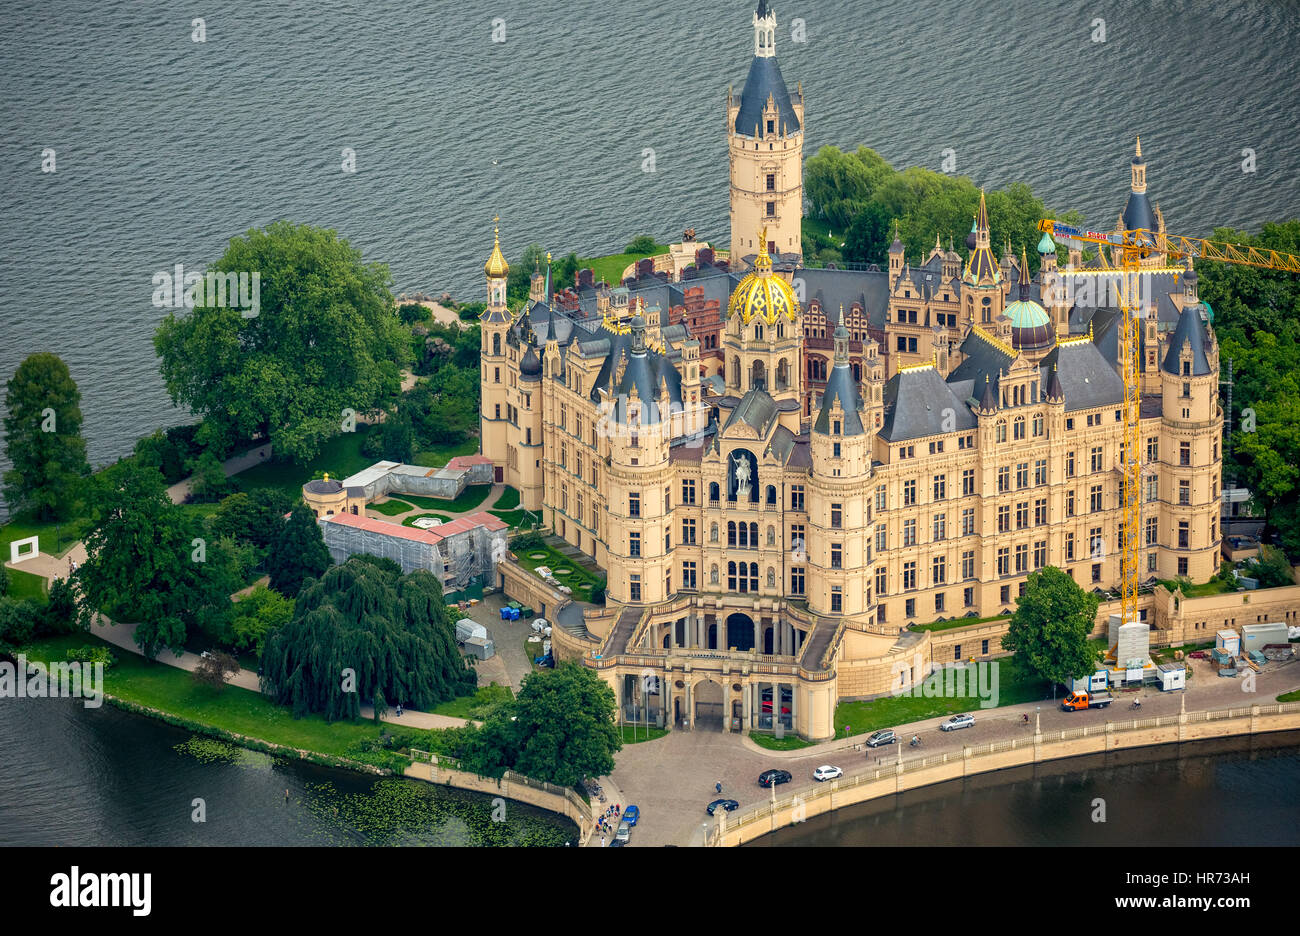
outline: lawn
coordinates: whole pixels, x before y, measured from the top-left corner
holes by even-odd
[[[813,746],[814,743],[803,739],[788,730],[784,737],[778,740],[774,735],[756,732],[751,732],[748,737],[756,744],[766,749],[783,751],[800,749]]]
[[[518,565],[533,573],[538,566],[549,566],[557,581],[571,588],[573,592],[572,597],[577,601],[590,602],[592,589],[600,582],[598,578],[549,546],[544,545],[517,552]],[[556,574],[561,570],[568,570],[568,574]],[[531,558],[538,554],[543,556],[539,559]]]
[[[1300,701],[1300,690],[1294,690],[1275,697],[1278,703],[1295,702]]]
[[[594,258],[580,259],[580,268],[592,268],[597,282],[603,280],[613,286],[620,286],[623,273],[627,266],[643,258],[667,253],[669,249],[667,245],[655,245],[654,249],[648,253],[623,253]]]
[[[7,596],[16,599],[26,599],[42,604],[46,603],[48,596],[48,587],[45,578],[39,575],[14,568],[7,568],[8,582]]]
[[[914,697],[910,696],[884,697],[868,701],[842,702],[836,707],[835,722],[836,734],[842,734],[846,725],[850,725],[854,735],[882,728],[892,728],[932,717],[967,712],[981,716],[980,700],[971,694],[963,697]],[[1009,659],[991,661],[998,666],[997,707],[1044,700],[1051,697],[1051,687],[1048,682],[1035,679],[1017,679]]]
[[[1168,580],[1163,580],[1158,583],[1164,585],[1171,593],[1181,588],[1184,596],[1188,598],[1199,597],[1221,594],[1236,591],[1236,586],[1225,583],[1217,578],[1211,578],[1208,582],[1197,585],[1188,581]]]
[[[440,704],[433,709],[434,713],[446,716],[480,720],[486,717],[489,709],[496,705],[513,699],[514,695],[510,688],[493,683],[487,686],[480,686],[474,695],[461,697]]]
[[[25,650],[29,659],[47,661],[66,659],[66,650],[88,645],[109,647],[118,662],[104,673],[104,691],[118,699],[157,709],[211,727],[272,743],[340,757],[353,757],[352,745],[376,739],[383,728],[369,721],[327,723],[320,714],[294,719],[290,709],[278,706],[260,694],[229,685],[219,692],[195,684],[189,672],[162,663],[152,662],[83,632],[35,642]],[[402,726],[402,734],[414,736],[416,744],[427,750],[439,743],[438,732]],[[384,725],[391,732],[394,726]]]
[[[415,506],[427,509],[438,510],[457,513],[470,511],[482,504],[491,491],[491,485],[472,485],[465,488],[463,492],[455,499],[451,500],[402,493],[402,498]]]
[[[426,450],[416,453],[410,463],[426,467],[444,467],[453,457],[478,454],[479,448],[479,438],[473,437],[462,442],[444,445],[436,445]]]
[[[19,515],[0,527],[0,559],[6,562],[10,560],[10,545],[13,541],[39,536],[39,551],[56,556],[61,556],[83,537],[90,525],[89,518],[77,518],[67,521],[37,521],[26,515]]]
[[[934,622],[927,624],[911,625],[909,629],[915,631],[941,631],[961,627],[1000,621],[1010,620],[1010,615],[996,615],[982,618],[961,618],[940,622]]]
[[[520,496],[518,490],[510,486],[505,486],[502,493],[494,505],[494,509],[508,511],[518,507],[520,502]]]
[[[539,516],[538,512],[521,509],[511,510],[504,510],[490,509],[490,513],[505,522],[512,528],[527,527],[531,529],[536,527]]]
[[[619,725],[622,743],[626,745],[660,739],[667,735],[668,731],[654,726],[638,725]]]
[[[406,513],[414,509],[412,505],[403,501],[394,499],[389,499],[382,502],[371,503],[365,508],[369,511],[374,511],[390,517]]]
[[[440,520],[445,523],[451,522],[451,518],[444,515],[426,513],[411,516],[403,518],[402,525],[411,527],[415,527],[415,520],[423,518],[431,518]]]
[[[360,424],[355,432],[341,434],[329,440],[317,457],[303,464],[290,461],[271,460],[254,466],[234,476],[239,489],[276,488],[295,498],[300,496],[302,486],[319,472],[323,472],[340,481],[368,467],[377,460],[361,453],[361,448],[367,433],[376,427]]]

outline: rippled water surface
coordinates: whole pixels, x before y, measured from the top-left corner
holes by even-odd
[[[158,374],[150,337],[164,311],[152,307],[150,276],[179,262],[196,269],[218,257],[231,236],[280,218],[334,227],[372,258],[390,264],[396,290],[478,294],[493,212],[501,214],[503,245],[512,258],[529,242],[586,255],[616,251],[638,232],[668,238],[693,225],[702,238],[727,239],[728,187],[723,112],[727,85],[743,83],[752,49],[751,0],[632,2],[621,0],[502,0],[492,4],[382,0],[261,3],[207,0],[199,10],[145,0],[105,4],[79,0],[8,0],[0,12],[0,376],[36,349],[62,354],[81,387],[91,460],[101,464],[129,451],[138,435],[188,419],[170,405]],[[1300,134],[1296,134],[1298,3],[1195,1],[1087,4],[1026,0],[974,3],[915,0],[782,2],[777,49],[787,81],[806,89],[807,153],[825,144],[874,146],[896,165],[939,166],[942,149],[956,150],[958,171],[991,188],[1024,180],[1052,207],[1078,209],[1097,224],[1111,224],[1124,204],[1134,134],[1142,134],[1151,190],[1173,231],[1200,235],[1219,225],[1245,227],[1300,214]],[[790,42],[792,17],[806,20],[806,43]],[[190,39],[195,14],[206,17],[206,43]],[[57,173],[39,171],[44,148],[56,151]],[[1242,149],[1255,150],[1258,172],[1241,172]],[[345,146],[356,151],[356,174],[340,171]],[[505,19],[506,42],[491,42],[493,17]],[[656,150],[656,173],[641,171],[644,148]],[[1106,42],[1092,42],[1097,16],[1106,17]]]

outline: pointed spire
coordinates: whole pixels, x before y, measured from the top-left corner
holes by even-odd
[[[1063,391],[1057,370],[1057,366],[1054,362],[1046,393],[1048,401],[1058,402],[1064,399],[1064,395]]]
[[[982,236],[984,245],[988,246],[989,228],[986,203],[984,190],[981,189],[979,206],[976,218],[976,225],[975,230],[978,235]]]
[[[494,248],[488,260],[484,266],[484,274],[490,278],[501,278],[508,275],[509,267],[500,249],[499,236],[499,216],[494,216]]]
[[[833,332],[834,350],[834,362],[836,366],[848,364],[848,353],[849,333],[845,325],[844,307],[841,302],[837,324]]]
[[[980,410],[985,413],[992,413],[996,411],[997,407],[996,400],[993,393],[988,375],[986,373],[986,381],[985,386],[980,403]]]
[[[1031,300],[1031,280],[1027,255],[1027,251],[1022,247],[1021,269],[1019,278],[1020,286],[1020,300]]]
[[[1136,137],[1136,157],[1139,162],[1142,158],[1142,153],[1140,139],[1140,135]]]

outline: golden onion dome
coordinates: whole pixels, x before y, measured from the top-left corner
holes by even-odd
[[[739,312],[745,325],[758,316],[768,325],[774,325],[780,315],[784,315],[791,321],[796,321],[800,311],[799,302],[791,286],[781,277],[773,273],[771,258],[767,251],[766,228],[760,233],[760,251],[755,261],[753,270],[742,279],[733,292],[728,306],[728,318]]]
[[[494,224],[494,248],[484,267],[484,274],[490,278],[503,278],[508,275],[509,267],[500,248],[499,239],[499,230]]]

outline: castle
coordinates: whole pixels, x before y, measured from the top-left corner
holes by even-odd
[[[563,289],[538,270],[526,306],[512,314],[505,303],[508,268],[497,240],[485,268],[488,306],[482,317],[482,452],[551,530],[608,569],[607,605],[555,628],[556,655],[581,659],[614,685],[624,716],[694,727],[791,730],[810,740],[830,737],[837,700],[888,691],[898,680],[898,663],[923,645],[931,662],[997,654],[1004,625],[937,633],[908,626],[1010,614],[1032,570],[1056,565],[1087,590],[1114,591],[1120,581],[1122,400],[1118,309],[1074,287],[1108,280],[1072,249],[1062,264],[1050,237],[1039,242],[1040,271],[1031,278],[1027,257],[995,256],[982,195],[964,257],[938,243],[925,257],[909,258],[895,237],[886,270],[808,269],[801,256],[803,93],[788,91],[775,57],[776,14],[761,0],[753,16],[754,54],[743,92],[726,97],[732,227],[729,255],[700,246],[691,264],[667,272],[645,260],[618,286],[594,282],[589,270]],[[1218,568],[1222,414],[1217,401],[1219,351],[1190,263],[1174,268],[1159,254],[1146,261],[1141,313],[1142,578],[1207,580]],[[1148,198],[1140,141],[1119,226],[1165,229]]]

